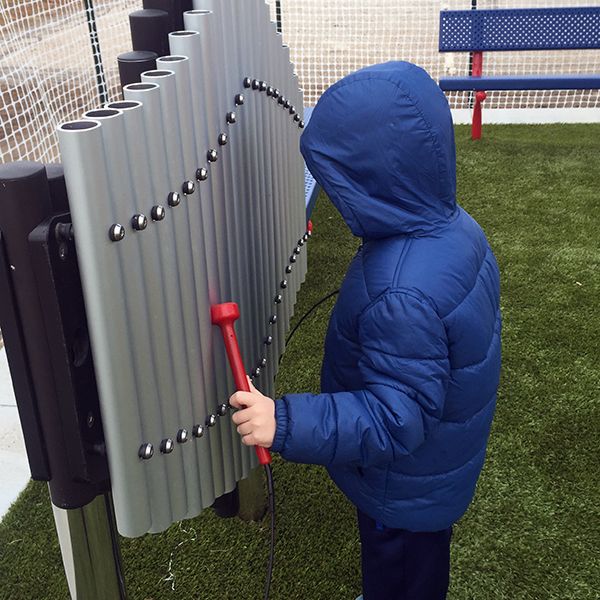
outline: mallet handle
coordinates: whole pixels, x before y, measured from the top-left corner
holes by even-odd
[[[227,304],[213,305],[211,309],[212,322],[220,327],[224,342],[226,351],[237,391],[251,392],[248,382],[237,338],[234,327],[234,321],[239,315],[239,311],[235,303],[225,303]],[[259,446],[255,446],[255,450],[259,461],[261,465],[271,464],[271,456],[269,452],[266,448]]]

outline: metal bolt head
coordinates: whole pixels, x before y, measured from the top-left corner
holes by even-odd
[[[297,258],[295,254],[292,254],[289,259],[291,263],[295,263],[297,260]]]
[[[235,123],[237,119],[236,114],[234,111],[231,111],[227,113],[226,118],[226,122],[229,124],[233,124]]]
[[[167,202],[169,206],[174,207],[178,206],[180,203],[181,197],[180,199],[180,194],[177,192],[170,192],[167,197]]]
[[[184,195],[190,195],[194,193],[195,189],[195,185],[193,181],[191,180],[186,180],[182,185],[182,191]]]
[[[292,105],[290,105],[289,108],[289,112],[291,115],[295,115],[296,114],[296,110],[294,106]]]
[[[305,125],[304,126],[304,121],[301,120],[298,125],[299,127],[299,128],[303,129]]]
[[[268,97],[272,97],[273,95],[274,89],[270,86],[268,86],[266,90],[266,93]]]
[[[305,241],[303,237],[299,239],[297,243],[299,247],[300,246],[303,246],[305,243]]]
[[[266,82],[262,81],[260,81],[259,84],[259,90],[260,92],[264,92],[266,91],[268,86],[267,86]]]
[[[168,454],[172,452],[174,448],[174,443],[172,439],[170,438],[166,438],[161,441],[160,448],[161,453],[166,454]]]
[[[226,145],[228,141],[228,137],[226,133],[220,133],[218,137],[218,142],[220,146],[222,146]]]
[[[276,324],[277,320],[277,315],[272,315],[270,318],[269,323],[272,325]]]
[[[289,101],[290,100],[285,99],[283,105],[285,109],[289,109],[291,105]]]
[[[269,335],[267,336],[266,336],[264,340],[264,344],[267,346],[271,345],[273,341],[273,337]]]
[[[196,170],[196,179],[199,181],[205,181],[208,177],[208,171],[205,167],[201,167]]]
[[[217,416],[213,414],[212,414],[208,416],[206,420],[206,424],[208,427],[212,427],[216,425],[217,421]]]
[[[288,285],[288,283],[286,279],[283,279],[280,284],[280,286],[282,289],[286,289]]]
[[[120,224],[116,223],[111,226],[109,230],[109,237],[111,241],[116,242],[121,241],[125,236],[125,228]]]
[[[297,112],[294,116],[294,122],[299,123],[301,119],[300,115]]]
[[[217,150],[213,149],[210,149],[207,153],[207,160],[210,162],[216,162],[218,158],[218,154]]]
[[[91,412],[89,412],[86,419],[86,423],[88,428],[92,428],[93,427],[95,423],[95,419],[93,413]]]
[[[285,97],[281,95],[278,98],[278,104],[283,105],[286,101]]]
[[[67,259],[68,255],[68,245],[64,242],[60,242],[58,248],[58,253],[60,260],[64,261]]]
[[[179,443],[183,443],[187,442],[189,438],[189,434],[187,429],[183,428],[180,428],[177,434],[177,442]]]
[[[153,445],[150,443],[145,443],[140,446],[140,447],[138,451],[138,455],[140,459],[147,460],[153,457],[154,451]]]
[[[245,77],[243,80],[243,87],[247,89],[251,87],[252,83],[252,79],[249,77]]]
[[[227,413],[229,406],[227,403],[223,403],[221,404],[220,404],[217,410],[218,417],[219,416],[225,416]]]
[[[289,274],[291,273],[293,268],[292,265],[287,265],[285,269],[285,271],[288,275]]]
[[[262,357],[260,362],[260,366],[264,368],[265,367],[266,367],[268,362],[266,357]]]
[[[260,377],[261,371],[260,367],[256,367],[253,372],[253,378],[257,378]]]
[[[307,242],[309,238],[309,234],[307,233],[305,233],[303,237],[303,239],[306,243]]]
[[[146,229],[148,222],[146,216],[142,214],[137,214],[133,216],[131,221],[133,229],[137,231],[142,231]]]
[[[204,426],[199,424],[195,424],[192,430],[192,435],[196,438],[201,438],[204,434]]]
[[[235,97],[235,104],[236,106],[240,106],[244,104],[245,99],[243,94],[237,94]]]
[[[272,93],[274,99],[278,99],[280,96],[280,92],[276,87],[273,91],[273,95]]]
[[[253,78],[251,86],[253,90],[257,90],[260,88],[260,84],[259,80]]]
[[[274,303],[276,304],[280,304],[282,301],[283,296],[281,294],[277,294],[274,299]]]
[[[160,221],[164,219],[166,215],[166,212],[164,206],[160,205],[156,205],[152,207],[151,212],[151,217],[153,221]]]

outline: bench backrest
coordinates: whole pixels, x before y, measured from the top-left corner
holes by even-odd
[[[600,7],[571,7],[563,8],[476,10],[440,11],[439,52],[535,50],[589,49],[600,49]]]

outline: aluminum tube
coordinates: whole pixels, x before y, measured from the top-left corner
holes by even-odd
[[[257,144],[257,154],[259,158],[259,170],[260,194],[258,201],[260,208],[260,218],[262,223],[266,224],[266,231],[264,236],[265,246],[265,257],[264,270],[268,293],[267,312],[265,316],[268,331],[273,340],[271,347],[274,356],[279,357],[281,352],[280,347],[279,325],[273,303],[274,291],[273,281],[275,277],[276,265],[277,245],[274,237],[272,215],[273,192],[272,179],[272,158],[265,134],[267,130],[267,116],[266,109],[272,108],[266,103],[267,98],[265,93],[254,90],[250,93],[251,103],[254,108],[254,138]],[[265,67],[265,63],[260,43],[264,30],[264,26],[261,22],[257,2],[251,1],[246,3],[247,18],[251,25],[249,29],[255,33],[254,42],[250,44],[253,60],[253,77],[263,81],[268,77]],[[268,395],[273,395],[273,387],[272,374],[268,381],[260,381],[264,392]]]
[[[131,332],[124,298],[120,292],[126,275],[121,269],[118,244],[110,241],[107,231],[111,224],[117,222],[113,207],[106,200],[111,197],[111,193],[100,122],[78,121],[61,125],[58,130],[59,141],[71,211],[77,234],[76,243],[89,324],[106,438],[118,527],[121,535],[134,536],[149,530],[152,524],[151,507],[147,495],[148,475],[138,456],[138,450],[144,434],[137,404],[137,391],[132,356],[125,346],[111,346],[110,334],[115,331]],[[111,265],[109,284],[106,265]],[[100,288],[98,284],[102,279],[108,284]]]
[[[250,276],[248,242],[252,225],[246,186],[240,185],[243,174],[240,152],[240,143],[237,131],[231,131],[229,141],[223,152],[224,166],[230,165],[228,172],[232,190],[229,217],[233,216],[235,236],[237,243],[235,261],[238,268],[238,286],[241,305],[240,331],[245,338],[242,343],[242,350],[247,370],[255,361],[253,349],[257,331],[252,301],[253,297],[253,281]],[[228,40],[232,37],[231,24],[226,21],[225,2],[219,2],[215,11],[216,25],[212,31],[215,51],[223,57],[225,68],[220,77],[214,78],[222,84],[223,94],[222,118],[225,122],[225,116],[233,106],[236,88],[235,75],[238,69],[235,56]],[[242,450],[241,455],[243,469],[246,474],[254,463],[250,460],[253,455],[241,448],[240,439],[232,422],[229,427],[238,445]]]
[[[186,12],[183,17],[187,27],[201,32],[201,51],[203,79],[198,81],[207,96],[212,95],[214,100],[208,105],[207,126],[218,141],[215,147],[219,153],[218,162],[214,163],[215,173],[220,179],[223,195],[213,199],[217,204],[216,208],[221,226],[219,239],[224,237],[227,259],[224,263],[227,278],[222,301],[233,301],[239,303],[242,316],[237,326],[242,353],[246,351],[250,330],[248,318],[244,318],[244,308],[246,292],[241,283],[242,269],[240,258],[242,249],[240,245],[240,223],[237,213],[237,206],[239,202],[234,175],[235,163],[231,148],[231,132],[227,130],[226,114],[234,107],[234,97],[228,99],[223,77],[219,70],[219,58],[224,61],[224,55],[221,40],[218,12],[201,10]],[[245,452],[232,422],[228,419],[220,422],[223,439],[227,439],[230,444],[227,456],[231,456],[235,480],[239,479],[248,467],[244,458]],[[226,396],[222,401],[226,403],[228,397],[235,389],[226,361],[224,367],[228,382]],[[216,348],[223,348],[221,340],[216,343]]]
[[[120,269],[124,275],[120,290],[125,300],[130,330],[129,336],[118,345],[126,345],[132,359],[136,384],[136,400],[143,429],[143,437],[139,444],[152,440],[160,440],[168,436],[178,421],[176,414],[174,422],[161,406],[157,376],[162,350],[156,343],[149,326],[151,320],[141,262],[140,247],[145,231],[131,230],[124,244],[119,244]],[[84,118],[98,120],[102,125],[102,133],[113,214],[118,215],[117,221],[125,223],[128,230],[134,214],[142,214],[146,211],[135,203],[130,188],[122,182],[134,182],[129,166],[125,133],[125,115],[120,109],[102,109],[85,112]],[[149,488],[152,492],[152,526],[164,529],[171,524],[173,511],[169,490],[180,489],[183,481],[182,457],[178,453],[166,460],[146,460],[142,466],[147,470]],[[115,337],[110,341],[114,347],[119,342],[119,338]],[[170,396],[169,390],[164,390],[166,399]]]
[[[251,283],[249,287],[252,294],[253,338],[252,352],[249,365],[252,372],[257,373],[256,368],[260,369],[260,376],[255,378],[255,385],[262,389],[264,381],[270,380],[269,369],[260,363],[267,353],[269,346],[264,343],[267,336],[268,313],[270,300],[270,292],[268,288],[268,279],[265,269],[266,253],[263,248],[266,244],[259,204],[261,196],[258,144],[256,138],[256,121],[253,97],[257,92],[243,86],[244,79],[253,77],[255,68],[251,63],[251,52],[254,41],[250,36],[244,3],[228,0],[224,5],[226,21],[234,25],[234,32],[231,38],[235,40],[233,44],[239,66],[235,83],[238,90],[244,94],[245,102],[241,112],[242,144],[242,163],[246,181],[247,199],[244,203],[245,217],[248,221],[246,244],[248,251],[246,263]]]
[[[174,282],[165,274],[161,263],[156,261],[156,250],[159,246],[159,229],[167,224],[156,213],[155,206],[151,206],[149,200],[153,195],[152,184],[147,175],[149,160],[148,152],[144,144],[140,148],[140,141],[146,138],[143,105],[139,102],[116,102],[107,106],[123,109],[130,177],[136,184],[133,189],[134,214],[146,211],[151,231],[144,230],[143,235],[136,234],[139,240],[139,255],[133,259],[141,265],[144,279],[144,294],[147,299],[149,314],[148,320],[150,333],[153,338],[154,362],[162,414],[161,423],[168,423],[173,411],[169,403],[177,389],[174,377],[175,368],[168,327],[168,321],[165,317],[166,307],[169,306],[166,288]],[[191,396],[177,397],[179,421],[173,424],[173,428],[163,427],[177,443],[176,450],[181,453],[186,481],[187,515],[191,517],[199,513],[202,508],[209,505],[214,497],[209,447],[206,442],[193,438],[192,433],[195,423],[205,423],[206,410],[202,401],[202,394],[194,394],[200,402],[193,402]],[[172,493],[181,493],[177,488],[171,488]]]
[[[277,296],[280,274],[283,270],[284,250],[285,240],[281,234],[279,218],[279,212],[281,205],[281,194],[280,179],[283,175],[281,157],[277,152],[279,131],[277,126],[281,117],[277,110],[279,104],[272,106],[266,97],[264,104],[264,114],[266,126],[270,133],[265,144],[269,166],[267,174],[270,178],[270,185],[272,192],[267,210],[267,216],[273,236],[274,244],[273,269],[270,275],[271,296],[274,313],[277,317],[276,332],[278,343],[278,351],[277,360],[273,366],[277,366],[279,357],[283,352],[285,341],[285,321],[282,303],[275,303],[273,299]],[[261,38],[264,44],[259,48],[265,77],[270,83],[273,78],[273,72],[271,68],[271,53],[269,12],[262,9],[266,7],[259,2],[257,16],[258,22],[257,27],[261,27]]]
[[[211,304],[222,302],[224,283],[228,276],[220,248],[225,244],[220,233],[220,212],[214,208],[220,204],[214,201],[222,194],[219,178],[215,176],[216,170],[211,168],[207,158],[207,150],[214,146],[208,124],[208,105],[214,100],[203,92],[199,84],[203,79],[203,64],[201,36],[198,31],[179,31],[170,34],[169,39],[171,50],[174,54],[187,56],[189,60],[193,126],[198,170],[196,174],[197,183],[200,188],[200,223],[198,229],[204,243],[204,252],[207,270],[209,299]],[[214,326],[211,330],[210,344],[216,387],[216,396],[208,401],[211,405],[226,402],[228,392],[227,365],[225,354],[221,350],[222,342],[219,331]],[[213,469],[218,469],[218,477],[215,473],[215,493],[217,497],[228,491],[232,485],[228,460],[223,457],[221,427],[214,427],[210,432],[210,444],[213,455]]]
[[[264,283],[257,240],[261,234],[260,224],[255,206],[256,193],[252,186],[254,173],[253,169],[254,157],[250,151],[249,126],[250,113],[246,107],[242,107],[239,129],[238,158],[237,163],[242,171],[243,188],[245,193],[242,199],[245,223],[243,246],[247,249],[244,264],[250,283],[247,288],[250,293],[250,309],[252,317],[252,339],[250,354],[246,359],[251,373],[257,366],[262,370],[261,378],[267,375],[265,368],[259,364],[265,354],[263,341],[264,337],[264,326],[259,317],[267,301],[267,295]],[[250,91],[243,88],[243,80],[250,75],[245,42],[245,25],[242,21],[242,14],[235,5],[238,0],[226,0],[221,3],[223,10],[223,22],[229,25],[229,63],[233,67],[227,69],[233,93],[245,93]]]
[[[286,197],[290,217],[287,219],[288,227],[288,249],[289,257],[293,256],[293,251],[295,247],[297,223],[295,217],[293,204],[294,186],[292,174],[294,167],[294,151],[291,145],[290,138],[285,136],[286,146],[285,153],[287,166]],[[293,93],[291,77],[291,69],[289,51],[289,47],[282,45],[285,68],[282,69],[282,84],[293,98]],[[291,279],[291,296],[293,304],[295,305],[300,283],[299,270],[296,263],[293,263],[293,269]],[[289,126],[290,122],[285,124]]]
[[[184,21],[188,30],[199,32],[199,48],[196,54],[196,60],[192,63],[193,85],[199,87],[204,107],[205,120],[208,130],[210,148],[218,153],[218,159],[210,164],[210,175],[216,235],[216,248],[218,267],[220,278],[220,301],[232,301],[240,303],[240,272],[236,257],[239,253],[235,217],[232,207],[235,200],[231,172],[229,144],[219,145],[218,141],[223,131],[227,110],[224,109],[224,91],[218,83],[215,55],[216,45],[213,39],[214,14],[209,11],[189,11],[184,14]],[[233,459],[233,470],[226,491],[233,489],[235,482],[241,475],[243,467],[241,455],[243,451],[239,439],[229,419],[219,421],[225,455]],[[214,352],[219,356],[217,364],[224,372],[227,384],[224,396],[220,401],[226,403],[229,395],[234,389],[221,340],[214,338]],[[213,330],[213,335],[219,332]]]
[[[257,207],[259,194],[258,185],[249,184],[246,188],[250,193],[244,204],[244,217],[247,221],[245,244],[249,251],[246,262],[251,283],[248,287],[252,298],[251,304],[253,317],[253,341],[250,358],[250,369],[256,376],[255,384],[261,388],[270,378],[269,365],[261,364],[266,355],[264,342],[265,334],[265,323],[260,316],[268,311],[271,300],[271,296],[259,246],[260,237],[265,235],[264,222]],[[224,21],[234,28],[229,36],[234,42],[230,45],[237,58],[230,61],[239,65],[238,69],[234,71],[234,82],[238,89],[243,90],[249,103],[253,102],[252,96],[261,92],[254,91],[250,88],[244,89],[243,82],[246,77],[252,77],[254,69],[250,68],[248,57],[248,49],[254,41],[247,36],[247,24],[239,7],[230,0],[223,1]],[[243,152],[241,161],[249,182],[256,182],[258,158],[252,149],[253,139],[253,111],[246,109],[243,118],[244,136]]]
[[[245,360],[250,371],[257,367],[265,372],[265,368],[260,363],[264,355],[262,342],[263,336],[263,326],[256,317],[261,301],[266,300],[262,295],[262,284],[253,274],[256,270],[256,247],[255,240],[260,231],[252,195],[248,185],[239,185],[244,181],[249,181],[250,171],[248,156],[245,150],[242,136],[247,130],[236,131],[236,143],[232,145],[235,156],[236,171],[238,175],[238,187],[241,201],[240,212],[243,221],[242,234],[242,246],[244,250],[242,260],[247,279],[245,289],[248,294],[246,300],[249,304],[247,310],[251,327],[249,349]],[[243,81],[246,75],[244,66],[245,54],[240,48],[242,23],[235,9],[233,0],[221,0],[220,5],[222,9],[222,37],[229,42],[224,43],[228,94],[234,95],[243,91]]]
[[[243,268],[242,263],[245,255],[244,238],[244,229],[248,225],[241,212],[244,205],[240,198],[240,192],[236,184],[240,173],[230,139],[227,144],[219,147],[219,161],[223,176],[225,195],[222,199],[224,212],[226,216],[226,227],[229,250],[229,268],[231,275],[231,300],[238,302],[241,314],[237,327],[242,355],[248,361],[251,347],[252,329],[247,272]],[[204,41],[208,42],[204,47],[205,66],[210,76],[211,89],[216,98],[215,111],[212,115],[211,120],[218,136],[224,132],[226,114],[233,108],[234,94],[227,89],[230,85],[230,78],[227,74],[231,62],[229,50],[224,42],[224,27],[222,4],[208,0],[203,0],[195,4],[199,10],[189,11],[184,16],[185,26],[191,29],[205,28]],[[220,57],[226,66],[225,73],[221,68],[219,62],[215,57]]]
[[[287,165],[285,161],[285,137],[288,133],[285,124],[285,110],[277,98],[271,107],[271,112],[274,119],[274,139],[275,151],[278,158],[275,174],[277,178],[277,188],[274,209],[277,226],[279,233],[279,243],[276,279],[273,284],[278,286],[284,301],[280,307],[280,322],[279,326],[280,346],[280,353],[284,353],[286,332],[289,324],[290,300],[290,274],[285,272],[288,265],[289,247],[287,229],[288,225],[285,218],[286,198]],[[269,14],[263,10],[265,18],[268,22],[268,45],[265,50],[267,57],[270,62],[272,85],[279,90],[280,95],[284,96],[288,93],[281,84],[278,74],[278,70],[281,63],[281,49],[273,38],[272,25],[269,19]],[[280,361],[277,355],[275,365],[277,370]],[[285,280],[285,287],[281,287]]]
[[[179,279],[182,301],[182,309],[185,326],[186,361],[190,379],[190,396],[193,398],[204,392],[201,373],[202,355],[200,344],[200,319],[197,308],[203,303],[207,304],[207,297],[198,296],[195,268],[192,250],[189,216],[185,205],[199,201],[197,196],[195,192],[181,195],[184,206],[178,206],[173,209],[174,217],[171,222],[172,228],[171,234],[175,242]],[[195,175],[193,167],[187,167],[192,172],[186,172],[181,143],[181,133],[178,110],[175,72],[162,70],[142,74],[142,81],[158,83],[159,87],[165,148],[169,169],[170,185],[172,190],[183,190],[182,182],[193,182]],[[208,407],[209,413],[203,425],[210,427],[209,435],[218,437],[216,405],[212,410]],[[222,470],[222,457],[211,452],[214,470]],[[215,478],[213,482],[216,488],[218,483]],[[211,448],[217,442],[210,442]],[[206,305],[205,310],[210,311]]]
[[[276,190],[274,206],[274,211],[279,242],[277,269],[274,285],[279,288],[276,293],[281,295],[282,301],[279,307],[281,351],[285,351],[285,339],[291,311],[290,295],[287,287],[282,287],[282,283],[287,277],[285,270],[287,263],[288,251],[286,247],[286,200],[284,191],[285,187],[286,169],[283,150],[284,138],[287,134],[284,111],[280,110],[280,106],[277,102],[269,107],[273,118],[274,132],[272,136],[275,154],[278,158],[274,174],[276,178]],[[268,48],[267,55],[270,62],[271,78],[274,86],[278,78],[277,71],[281,62],[280,55],[281,49],[278,45],[277,36],[274,35],[273,22],[269,24]],[[278,358],[275,367],[279,364]]]
[[[206,248],[203,238],[200,234],[202,230],[201,204],[205,199],[200,197],[200,181],[197,181],[194,195],[188,195],[185,204],[188,237],[187,242],[191,250],[197,299],[198,303],[196,308],[200,334],[202,369],[202,381],[198,383],[203,393],[194,393],[194,403],[202,410],[196,421],[203,422],[213,414],[219,414],[217,386],[212,347],[213,327],[210,320],[210,300],[208,267],[206,259],[207,252],[212,252],[212,248]],[[191,173],[194,178],[198,161],[193,117],[189,58],[182,56],[160,57],[157,62],[162,69],[168,66],[175,72],[176,91],[184,167],[186,175]],[[212,471],[211,454],[220,453],[221,449],[217,444],[218,440],[216,436],[210,436],[210,451],[201,456],[203,477],[209,477],[212,485]],[[203,501],[205,507],[208,503],[208,495]]]
[[[176,395],[186,398],[192,397],[192,387],[189,380],[182,307],[183,300],[179,280],[178,249],[173,242],[175,233],[175,215],[185,218],[182,206],[168,208],[168,196],[172,190],[166,166],[160,90],[157,84],[142,83],[124,87],[124,95],[129,100],[140,100],[144,106],[143,114],[145,135],[139,147],[144,146],[149,155],[145,159],[152,184],[152,197],[160,204],[165,206],[166,215],[165,222],[159,223],[166,226],[153,228],[156,237],[155,248],[161,248],[159,256],[163,274],[166,299],[166,316],[170,338],[170,354],[173,360]],[[192,425],[192,436],[199,452],[206,454],[210,452],[212,431],[207,434],[205,417],[201,414]],[[215,469],[213,464],[220,459],[218,453],[217,457],[212,456],[213,468],[213,486],[216,494],[223,488],[222,467]]]
[[[254,357],[258,332],[255,316],[254,294],[253,290],[254,282],[250,275],[250,265],[249,242],[253,227],[247,186],[243,185],[244,169],[239,126],[227,122],[226,116],[235,106],[235,98],[240,88],[238,73],[240,68],[232,43],[225,42],[235,36],[232,30],[233,23],[227,18],[226,2],[220,2],[213,7],[218,10],[213,11],[214,27],[212,31],[214,52],[222,57],[226,68],[215,78],[216,84],[222,88],[221,100],[223,104],[220,110],[220,131],[226,133],[228,141],[221,149],[222,160],[229,179],[231,194],[231,201],[228,205],[228,219],[233,218],[236,244],[235,262],[237,266],[238,287],[241,304],[241,318],[238,326],[242,336],[242,350],[246,369],[256,361]],[[250,472],[252,453],[243,447],[234,425],[230,422],[230,430],[234,440],[234,446],[240,449],[241,464],[236,465],[238,479],[241,474],[239,468],[245,473]]]

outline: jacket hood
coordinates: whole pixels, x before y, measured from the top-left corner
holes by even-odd
[[[423,69],[406,62],[389,62],[359,70],[336,83],[322,95],[301,138],[300,147],[308,168],[339,211],[354,235],[368,240],[398,235],[427,233],[446,224],[456,213],[456,178],[454,132],[448,103],[440,88]]]

